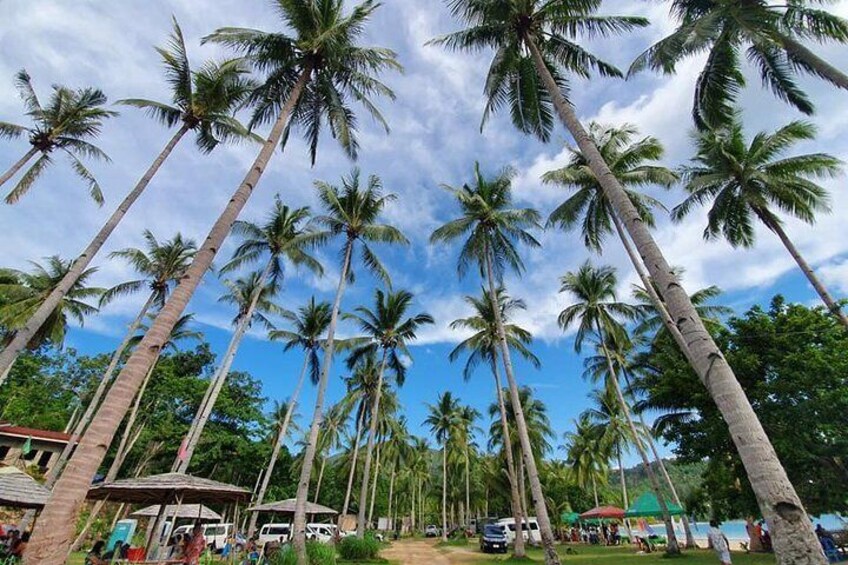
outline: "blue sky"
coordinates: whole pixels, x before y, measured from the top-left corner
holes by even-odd
[[[386,220],[400,227],[413,242],[407,249],[379,249],[397,285],[417,294],[416,309],[430,312],[438,323],[422,333],[401,399],[413,428],[423,420],[427,403],[448,388],[484,413],[494,394],[490,376],[482,371],[469,383],[462,382],[459,366],[448,363],[447,354],[462,336],[448,329],[450,321],[468,314],[462,296],[477,292],[480,283],[473,275],[460,282],[455,271],[457,249],[429,247],[428,234],[456,212],[439,183],[458,185],[468,179],[476,159],[491,173],[508,164],[520,171],[514,187],[518,202],[547,214],[564,198],[561,191],[540,184],[539,175],[562,164],[567,133],[559,129],[547,146],[517,133],[503,115],[494,119],[480,132],[483,81],[490,54],[452,54],[424,45],[428,39],[456,28],[443,4],[434,0],[388,0],[369,27],[368,42],[396,49],[407,72],[385,78],[397,94],[397,102],[380,102],[393,131],[388,135],[362,115],[360,169],[380,175],[386,188],[400,197],[386,212]],[[126,0],[119,2],[40,0],[6,4],[0,39],[0,120],[23,123],[22,107],[13,86],[13,74],[23,66],[30,72],[38,92],[46,97],[50,83],[101,87],[112,100],[130,97],[168,99],[154,46],[164,43],[173,13],[181,23],[195,67],[208,58],[227,55],[220,48],[199,45],[199,38],[220,26],[243,26],[274,30],[280,24],[266,0]],[[101,209],[87,199],[83,188],[61,160],[17,206],[0,206],[0,265],[26,269],[28,261],[54,254],[71,257],[79,251],[165,143],[171,133],[134,110],[123,107],[120,117],[109,122],[98,144],[113,158],[113,164],[91,164],[108,200]],[[101,268],[95,282],[106,287],[134,276],[125,264],[104,259],[110,250],[141,244],[141,231],[148,227],[162,240],[178,232],[201,241],[255,155],[255,146],[223,147],[204,157],[188,142],[178,147],[95,262]],[[559,277],[589,257],[577,235],[552,231],[538,234],[544,247],[526,254],[527,274],[507,281],[511,294],[527,300],[528,310],[517,319],[537,336],[533,348],[544,364],[540,371],[519,364],[519,378],[547,402],[556,432],[561,435],[585,405],[589,386],[581,380],[582,360],[573,353],[573,339],[556,328],[556,316],[569,302],[557,293]],[[656,236],[671,263],[685,267],[687,289],[716,284],[726,291],[722,302],[740,310],[782,292],[791,299],[813,304],[815,296],[775,237],[762,231],[755,250],[734,250],[722,242],[702,242],[703,216],[696,214],[683,226],[660,219]],[[685,62],[673,78],[644,74],[626,82],[601,79],[572,82],[572,98],[582,118],[610,124],[632,123],[665,142],[669,167],[684,163],[691,153],[689,109],[695,77],[703,61],[697,58]],[[241,218],[261,219],[277,192],[289,205],[316,205],[313,179],[335,182],[353,167],[329,137],[324,138],[316,167],[310,167],[304,144],[298,139],[274,159]],[[831,181],[833,212],[811,227],[788,220],[788,232],[837,296],[848,294],[848,243],[844,226],[848,201],[842,177]],[[253,333],[245,341],[233,366],[259,377],[270,400],[286,398],[301,359]],[[671,29],[666,3],[621,0],[606,3],[605,12],[649,16],[652,26],[620,39],[589,43],[596,53],[623,68],[646,47]],[[811,120],[819,126],[819,139],[799,147],[800,152],[825,151],[848,159],[848,96],[815,80],[802,80],[822,113]],[[125,326],[141,305],[141,296],[114,303],[69,336],[68,344],[84,352],[106,351],[117,345]],[[232,312],[216,303],[223,286],[209,275],[188,308],[219,355],[226,347]],[[313,295],[329,301],[336,285],[338,241],[319,252],[328,274],[323,280],[290,269],[280,303],[294,309]],[[748,131],[773,129],[801,116],[766,93],[748,68],[750,85],[741,98]],[[603,257],[594,260],[619,267],[622,297],[635,277],[619,245],[611,239]],[[363,275],[345,296],[344,309],[372,302],[374,281]],[[0,169],[27,150],[25,141],[0,143]],[[844,47],[826,46],[819,51],[838,66],[845,58]],[[670,207],[683,199],[680,188],[653,193]],[[330,402],[343,395],[340,362],[330,385]],[[310,415],[314,399],[308,390],[300,407],[305,420]],[[848,2],[842,0],[828,9],[848,18]],[[218,258],[228,256],[234,246],[229,241]]]

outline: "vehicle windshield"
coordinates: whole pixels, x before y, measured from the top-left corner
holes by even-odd
[[[503,530],[501,526],[493,525],[486,525],[484,528],[484,535],[493,536],[503,536]]]

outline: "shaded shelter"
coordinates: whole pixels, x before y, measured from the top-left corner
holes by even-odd
[[[0,506],[31,509],[40,509],[45,505],[51,493],[49,489],[40,484],[33,478],[16,467],[6,466],[0,468]]]
[[[172,505],[166,506],[165,515],[180,519],[194,519],[202,521],[222,521],[222,516],[216,512],[205,506],[197,504],[185,504],[179,507]],[[129,514],[133,517],[154,517],[158,516],[161,510],[161,505],[152,505]]]
[[[631,518],[663,517],[663,515],[657,497],[654,493],[647,492],[637,498],[625,512],[625,518]],[[684,509],[671,501],[667,500],[665,502],[670,515],[676,516],[686,515]]]

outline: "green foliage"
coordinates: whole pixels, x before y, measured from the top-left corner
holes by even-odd
[[[315,541],[309,541],[306,545],[309,563],[311,565],[336,565],[336,555],[335,548],[330,545]],[[270,565],[297,565],[297,556],[292,545],[286,545],[269,560]]]
[[[360,538],[353,536],[349,536],[342,539],[337,545],[338,552],[341,559],[351,561],[376,560],[379,556],[380,544],[372,535],[368,534],[364,538]]]
[[[785,470],[809,512],[813,514],[847,510],[848,493],[844,455],[848,450],[848,334],[825,309],[787,303],[778,295],[767,310],[756,305],[742,316],[730,318],[726,328],[717,331],[717,340],[774,446]],[[710,461],[704,472],[704,486],[699,492],[701,506],[720,518],[758,514],[758,508],[746,474],[722,419],[709,395],[670,340],[664,337],[653,345],[645,360],[652,370],[641,378],[639,387],[648,394],[643,406],[665,412],[655,426],[665,439],[676,442],[675,451],[682,462]]]

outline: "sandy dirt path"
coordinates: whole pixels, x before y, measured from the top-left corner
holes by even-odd
[[[392,543],[391,547],[381,552],[381,556],[391,561],[396,562],[402,565],[451,565],[452,563],[445,554],[435,547],[438,540],[406,540]]]

